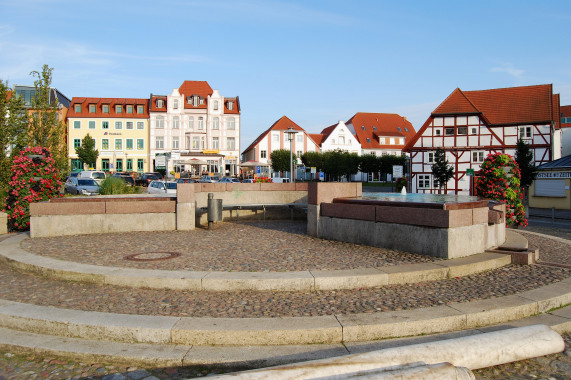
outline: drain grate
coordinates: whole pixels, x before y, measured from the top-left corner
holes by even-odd
[[[140,261],[153,261],[166,260],[178,257],[182,254],[175,252],[142,252],[144,253],[139,253],[128,255],[124,257],[125,260]]]

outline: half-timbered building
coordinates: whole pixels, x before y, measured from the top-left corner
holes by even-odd
[[[489,153],[499,152],[515,155],[518,138],[528,142],[534,155],[535,165],[540,165],[560,157],[560,149],[559,94],[553,94],[552,85],[541,85],[473,91],[463,91],[457,88],[437,107],[416,134],[402,150],[411,153],[411,191],[422,193],[438,192],[438,183],[433,179],[432,170],[436,147],[444,149],[448,162],[454,167],[454,177],[445,185],[446,192],[454,194],[473,194],[473,173],[480,169],[480,165]]]

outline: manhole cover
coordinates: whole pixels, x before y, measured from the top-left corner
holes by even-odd
[[[125,260],[142,261],[152,261],[165,260],[175,258],[180,256],[180,253],[176,252],[145,252],[143,253],[139,253],[128,255],[124,257]]]

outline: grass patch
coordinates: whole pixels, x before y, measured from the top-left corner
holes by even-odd
[[[122,179],[115,177],[109,176],[101,183],[100,190],[100,194],[104,195],[127,194],[137,194],[142,193],[142,189],[138,186],[128,186]]]

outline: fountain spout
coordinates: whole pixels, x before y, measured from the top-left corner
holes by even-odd
[[[401,193],[402,195],[406,195],[407,194],[406,187],[407,186],[403,186],[402,190],[401,188]]]

